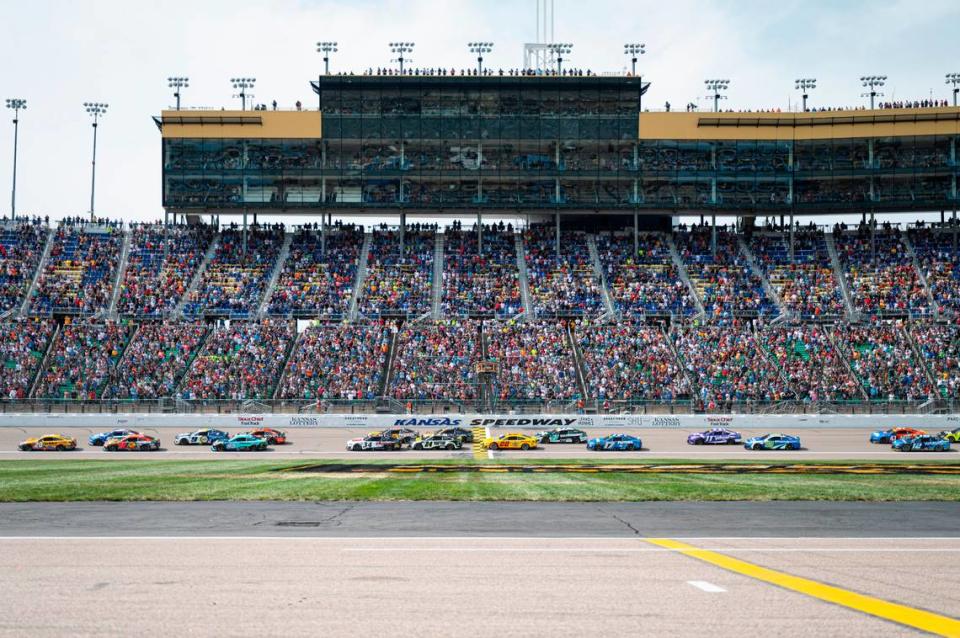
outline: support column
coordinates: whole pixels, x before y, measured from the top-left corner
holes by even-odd
[[[717,238],[716,217],[715,212],[711,217],[711,247],[712,257],[716,260],[717,248]]]
[[[559,212],[555,212],[555,253],[558,260],[560,257],[560,216]]]
[[[793,264],[795,256],[795,247],[794,224],[794,216],[792,211],[790,217],[789,240],[789,251],[790,263]]]
[[[167,260],[169,252],[169,214],[165,209],[164,216],[164,250],[163,263],[165,264]]]
[[[325,258],[326,235],[327,233],[327,220],[326,215],[323,214],[321,224],[321,257]]]
[[[638,224],[638,213],[634,211],[633,220],[634,224],[633,224],[634,256],[635,258],[639,252]]]
[[[482,255],[483,251],[482,221],[482,213],[478,209],[477,216],[477,229],[478,251],[478,255]]]
[[[406,213],[401,211],[400,218],[400,228],[399,232],[400,242],[400,253],[402,259],[404,250],[405,235],[406,219]]]
[[[244,208],[243,215],[242,244],[242,252],[245,259],[247,252],[247,210]]]
[[[875,232],[876,226],[875,221],[875,217],[873,212],[871,212],[870,217],[871,248],[871,260],[875,267],[876,265],[876,241]]]

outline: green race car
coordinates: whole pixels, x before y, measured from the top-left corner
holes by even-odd
[[[960,443],[960,428],[956,428],[952,430],[943,431],[938,434],[939,438],[945,439],[951,443]]]
[[[215,441],[210,448],[214,451],[265,451],[269,445],[265,439],[249,434],[237,434],[229,439]]]

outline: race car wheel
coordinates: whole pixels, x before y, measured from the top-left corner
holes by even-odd
[[[423,445],[419,443],[417,443],[413,445],[413,449],[416,450],[421,450],[423,449]]]
[[[356,444],[352,446],[351,450],[355,452],[357,452],[361,451],[361,446],[358,444]]]
[[[704,440],[702,439],[696,439],[694,442],[695,445],[702,445],[704,444]]]
[[[447,451],[448,450],[452,450],[456,449],[456,445],[452,443],[448,443],[446,446]]]
[[[763,448],[761,444],[755,444],[752,448],[752,450],[757,451],[761,451]]]
[[[20,451],[24,451],[27,452],[32,450],[32,447],[28,445],[23,445],[19,446]]]
[[[527,443],[523,443],[520,448],[520,449],[525,451],[530,449],[530,447]]]
[[[276,439],[271,437],[267,439],[267,443],[270,445],[276,445]]]
[[[500,448],[496,442],[492,443],[487,447],[492,450],[496,450]]]
[[[104,448],[107,452],[108,451],[114,452],[118,450],[118,449],[116,445],[112,445],[111,446],[107,446]]]

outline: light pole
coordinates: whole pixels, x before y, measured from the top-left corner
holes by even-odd
[[[181,93],[183,88],[187,88],[189,85],[189,78],[185,77],[168,77],[168,87],[174,89],[174,96],[176,100],[176,110],[180,110]]]
[[[711,92],[711,96],[714,102],[714,112],[719,112],[718,103],[720,99],[727,99],[727,97],[719,93],[728,89],[730,83],[730,79],[709,79],[704,81],[707,90]]]
[[[238,77],[240,78],[231,78],[231,83],[234,90],[239,89],[240,92],[232,97],[240,97],[242,102],[242,110],[245,110],[246,99],[248,96],[247,89],[253,89],[257,78]],[[254,97],[251,93],[249,97]]]
[[[400,75],[403,75],[404,53],[408,53],[412,52],[415,45],[413,42],[390,42],[389,46],[392,53],[397,54],[397,60],[400,66]]]
[[[568,54],[571,52],[573,44],[569,43],[551,43],[547,45],[547,49],[552,52],[556,59],[557,65],[557,76],[561,75],[563,56]]]
[[[86,102],[84,104],[86,111],[93,119],[92,125],[93,129],[93,144],[92,167],[91,190],[91,198],[90,209],[91,221],[95,221],[95,178],[97,138],[98,121],[100,117],[105,116],[108,106],[106,103]]]
[[[952,90],[953,98],[953,105],[955,108],[958,104],[958,93],[960,93],[960,73],[946,73],[946,84],[953,86]]]
[[[885,81],[887,80],[887,76],[883,75],[884,76],[871,75],[873,76],[861,76],[860,79],[863,87],[867,87],[870,89],[868,93],[861,94],[861,97],[869,97],[871,110],[875,109],[875,97],[884,95],[882,93],[878,93],[876,89],[885,85]]]
[[[14,140],[13,172],[11,202],[11,220],[15,220],[16,204],[16,192],[17,158],[18,134],[19,110],[27,110],[26,99],[14,98],[9,98],[5,100],[7,108],[14,110],[15,114],[13,121],[15,133]]]
[[[816,88],[816,79],[812,78],[803,78],[795,80],[795,88],[802,91],[802,97],[803,111],[807,112],[807,100],[809,95],[809,91]]]
[[[629,43],[624,45],[624,54],[631,57],[632,69],[631,75],[636,75],[636,64],[640,55],[645,54],[645,43]]]
[[[329,76],[329,58],[331,53],[338,51],[338,43],[335,41],[322,41],[317,43],[317,53],[323,53],[324,69],[324,74]]]
[[[478,68],[478,75],[483,75],[483,55],[492,51],[493,43],[491,42],[468,42],[469,52],[477,54]]]

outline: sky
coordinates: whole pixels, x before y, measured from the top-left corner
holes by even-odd
[[[110,104],[98,131],[96,206],[98,215],[133,220],[162,219],[160,135],[150,118],[174,103],[166,78],[181,75],[191,79],[183,95],[184,107],[240,107],[228,80],[234,76],[256,76],[255,101],[290,107],[298,100],[314,103],[308,83],[323,66],[315,42],[336,39],[340,49],[331,60],[331,72],[354,71],[390,64],[389,41],[415,41],[414,66],[470,67],[476,64],[465,43],[475,39],[495,42],[485,64],[493,68],[521,67],[523,43],[536,40],[536,0],[276,0],[269,2],[227,0],[6,1],[0,19],[1,98],[26,98],[29,107],[20,116],[17,193],[17,213],[61,217],[89,211],[92,131],[83,103],[91,100]],[[676,108],[693,101],[709,107],[702,84],[705,78],[728,78],[731,82],[724,109],[786,108],[800,99],[793,80],[803,76],[819,80],[809,105],[862,105],[860,75],[887,74],[886,99],[948,98],[944,73],[960,71],[956,27],[960,22],[960,3],[955,0],[782,0],[775,2],[753,0],[589,1],[555,0],[554,41],[573,43],[569,64],[598,72],[623,70],[629,62],[622,52],[624,42],[644,42],[648,48],[637,67],[652,84],[644,105],[660,109],[667,100]],[[8,216],[13,149],[13,123],[8,116],[0,132],[0,210]]]

